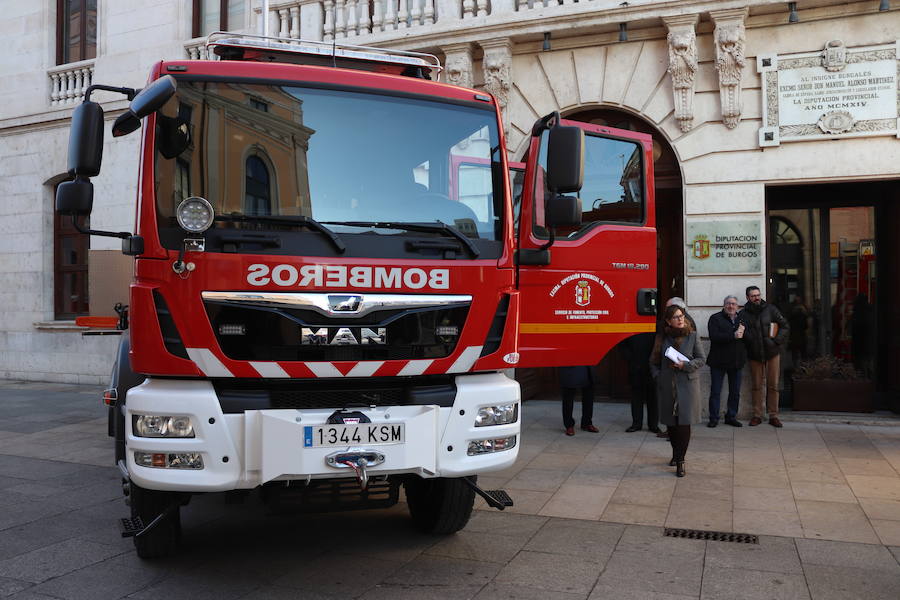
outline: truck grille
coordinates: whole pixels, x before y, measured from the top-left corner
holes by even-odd
[[[229,359],[251,361],[358,361],[436,359],[447,357],[453,353],[467,317],[469,306],[444,306],[397,310],[374,311],[360,320],[325,316],[310,310],[276,307],[244,306],[206,301],[205,306],[220,347]]]
[[[269,381],[263,384],[258,380],[236,380],[228,379],[214,380],[213,385],[223,411],[227,413],[241,413],[247,410],[294,409],[335,409],[372,406],[391,406],[424,405],[452,406],[456,395],[456,388],[452,376],[439,375],[413,378],[400,377],[380,378],[361,378],[357,380],[324,381],[316,380]]]

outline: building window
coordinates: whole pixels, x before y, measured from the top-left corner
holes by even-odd
[[[254,155],[247,158],[246,162],[245,185],[245,202],[244,212],[248,215],[271,215],[271,188],[269,171],[262,159]]]
[[[57,0],[57,64],[63,64],[96,58],[97,30],[97,0]]]
[[[244,28],[246,0],[193,0],[192,25],[193,37],[205,36],[216,31],[227,31],[231,28],[236,29]]]
[[[268,112],[268,104],[265,102],[251,98],[250,101],[250,106],[253,108],[262,112]]]
[[[54,281],[55,319],[73,319],[77,316],[89,314],[88,284],[88,253],[90,236],[79,233],[73,226],[71,217],[55,215],[54,228]],[[84,226],[89,226],[86,218]]]

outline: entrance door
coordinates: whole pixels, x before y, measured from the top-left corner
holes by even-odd
[[[878,253],[876,241],[876,208],[872,205],[854,206],[825,206],[769,210],[770,286],[767,299],[776,305],[789,321],[790,331],[788,350],[782,360],[786,396],[790,398],[795,392],[793,382],[804,377],[802,372],[815,373],[817,378],[828,378],[827,370],[855,372],[858,379],[875,381],[878,321],[876,306],[879,299],[878,278]],[[811,406],[804,400],[805,409],[836,410],[832,398],[820,398],[825,404]],[[819,357],[830,357],[830,361],[815,360]]]
[[[520,357],[519,367],[580,365],[593,365],[622,339],[636,332],[655,331],[655,311],[642,311],[638,291],[656,289],[656,234],[654,216],[651,135],[574,122],[563,121],[564,125],[581,127],[585,132],[585,160],[584,185],[581,191],[582,223],[580,227],[556,230],[548,265],[519,265],[519,286],[521,297],[519,349]],[[535,250],[547,245],[551,234],[545,226],[544,205],[549,193],[544,178],[548,136],[545,132],[532,140],[528,156],[538,156],[537,167],[526,172],[518,234],[520,249]]]

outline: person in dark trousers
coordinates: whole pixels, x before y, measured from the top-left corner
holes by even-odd
[[[735,418],[738,412],[743,367],[746,363],[746,351],[742,340],[745,328],[738,317],[738,300],[736,296],[730,295],[724,299],[723,310],[710,316],[708,323],[708,332],[711,343],[707,362],[711,372],[711,384],[709,400],[709,427],[716,427],[720,417],[720,399],[724,378],[728,376],[728,391],[727,408],[724,420],[726,424],[739,428],[743,424]]]
[[[748,425],[756,426],[762,423],[763,411],[763,402],[762,391],[764,378],[766,386],[766,406],[769,424],[779,428],[783,425],[778,417],[779,395],[780,355],[783,346],[789,337],[789,323],[775,306],[763,301],[759,287],[749,285],[746,289],[747,305],[739,312],[739,318],[745,326],[743,338],[751,367],[753,415]]]
[[[705,354],[697,333],[686,320],[684,310],[674,304],[665,310],[665,324],[662,334],[656,337],[649,363],[651,372],[656,380],[661,421],[667,425],[673,456],[669,464],[676,467],[676,476],[685,477],[685,458],[691,435],[691,425],[699,422],[701,417],[699,375],[698,371],[705,363]],[[688,360],[681,360],[680,356],[671,357],[667,355],[672,348]]]
[[[676,296],[668,299],[665,304],[664,310],[672,305],[681,307],[684,312],[687,323],[696,331],[696,324],[692,317],[689,314],[685,300]],[[661,335],[664,325],[664,320],[661,318],[657,323],[657,327],[656,332],[657,336]],[[657,437],[664,438],[668,438],[668,430],[661,430],[656,432]]]
[[[593,392],[593,377],[589,366],[575,366],[573,367],[560,367],[559,372],[562,400],[562,413],[566,436],[571,436],[575,435],[573,414],[574,398],[577,390],[581,390],[582,405],[581,422],[581,430],[596,433],[600,430],[592,424],[593,404],[594,399]]]
[[[646,407],[648,429],[652,432],[661,433],[658,424],[658,407],[652,378],[649,368],[648,360],[652,351],[655,337],[654,333],[648,332],[632,336],[623,341],[622,346],[623,352],[628,363],[629,380],[632,392],[631,401],[632,423],[626,432],[634,432],[642,430],[644,407]]]

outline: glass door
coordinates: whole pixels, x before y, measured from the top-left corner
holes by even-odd
[[[834,369],[854,369],[859,379],[874,379],[876,347],[877,253],[875,238],[875,210],[873,206],[782,209],[769,211],[769,238],[771,277],[768,300],[777,306],[790,324],[790,337],[781,362],[786,402],[793,398],[793,370],[820,357],[832,357],[827,364]],[[820,368],[825,369],[825,361],[819,361]]]

